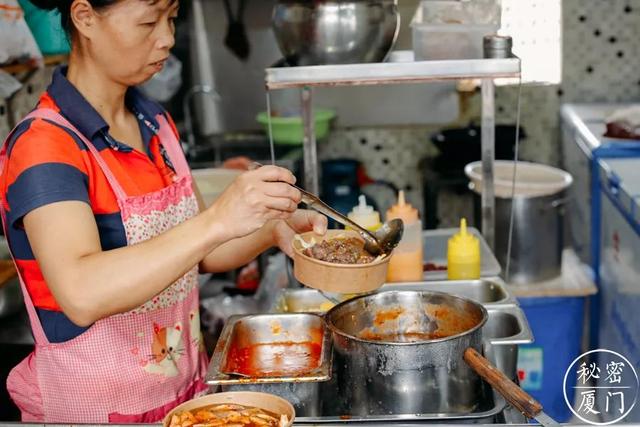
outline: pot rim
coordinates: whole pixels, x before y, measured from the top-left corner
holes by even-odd
[[[331,332],[357,342],[373,345],[396,346],[412,346],[434,344],[454,340],[471,334],[479,330],[485,325],[488,320],[488,312],[484,306],[470,299],[443,292],[436,291],[388,290],[389,291],[377,292],[360,295],[342,302],[335,306],[325,313],[325,323]],[[338,310],[341,307],[362,298],[384,293],[395,293],[443,295],[454,299],[469,303],[479,309],[482,315],[482,319],[473,327],[458,334],[452,335],[442,338],[416,342],[397,342],[373,340],[368,340],[357,337],[340,330],[333,323],[330,317],[331,313]]]

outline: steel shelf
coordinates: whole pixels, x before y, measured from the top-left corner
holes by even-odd
[[[489,246],[494,250],[495,228],[495,219],[494,174],[493,170],[495,137],[494,131],[495,121],[494,80],[505,78],[519,78],[521,74],[521,60],[516,57],[459,60],[415,61],[411,51],[396,51],[391,54],[388,62],[380,63],[289,67],[274,67],[265,69],[265,85],[267,90],[272,90],[297,88],[301,90],[302,117],[304,126],[304,139],[303,143],[305,176],[305,189],[317,194],[319,190],[317,153],[313,115],[313,87],[355,86],[427,83],[437,81],[472,79],[481,81],[483,186],[482,193],[482,232]]]
[[[332,65],[266,68],[266,86],[268,90],[291,88],[300,88],[308,86],[348,86],[423,83],[435,81],[469,79],[504,78],[514,78],[520,76],[520,60],[516,57],[501,59],[445,60],[431,61],[418,61],[402,60],[402,58],[411,58],[405,52],[401,52],[394,57],[401,59],[397,62],[391,62],[367,64]]]

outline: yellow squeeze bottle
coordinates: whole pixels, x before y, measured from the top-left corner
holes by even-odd
[[[448,280],[479,279],[481,272],[481,265],[480,246],[478,238],[467,232],[467,226],[466,219],[461,218],[460,231],[449,239],[447,255],[448,263]]]
[[[405,201],[404,191],[400,191],[398,197],[398,203],[390,208],[387,212],[386,219],[388,221],[397,218],[402,219],[404,226],[404,231],[403,236],[399,244],[395,249],[390,260],[387,273],[387,281],[392,282],[417,281],[423,280],[423,253],[422,230],[422,224],[419,218],[418,211],[410,204]]]
[[[381,227],[380,215],[374,208],[366,203],[366,199],[364,195],[359,195],[359,205],[355,206],[348,215],[348,218],[362,227],[370,231],[375,231]]]

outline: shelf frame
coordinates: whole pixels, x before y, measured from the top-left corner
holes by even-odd
[[[301,92],[302,117],[305,134],[303,144],[305,179],[305,188],[315,194],[319,194],[318,164],[313,116],[313,87],[323,87],[410,84],[472,79],[481,81],[482,141],[482,171],[483,177],[482,200],[482,232],[490,247],[495,248],[495,210],[494,179],[495,144],[495,79],[520,78],[521,72],[521,61],[518,57],[458,60],[419,61],[405,60],[413,55],[408,52],[395,52],[394,58],[406,58],[403,60],[381,63],[266,68],[265,73],[265,86],[268,91],[273,90],[299,88]]]

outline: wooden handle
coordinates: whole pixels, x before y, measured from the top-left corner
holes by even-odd
[[[521,412],[530,418],[535,418],[543,409],[542,405],[502,373],[485,358],[472,348],[467,348],[464,353],[463,357],[466,363],[480,376],[486,381],[510,403]]]

